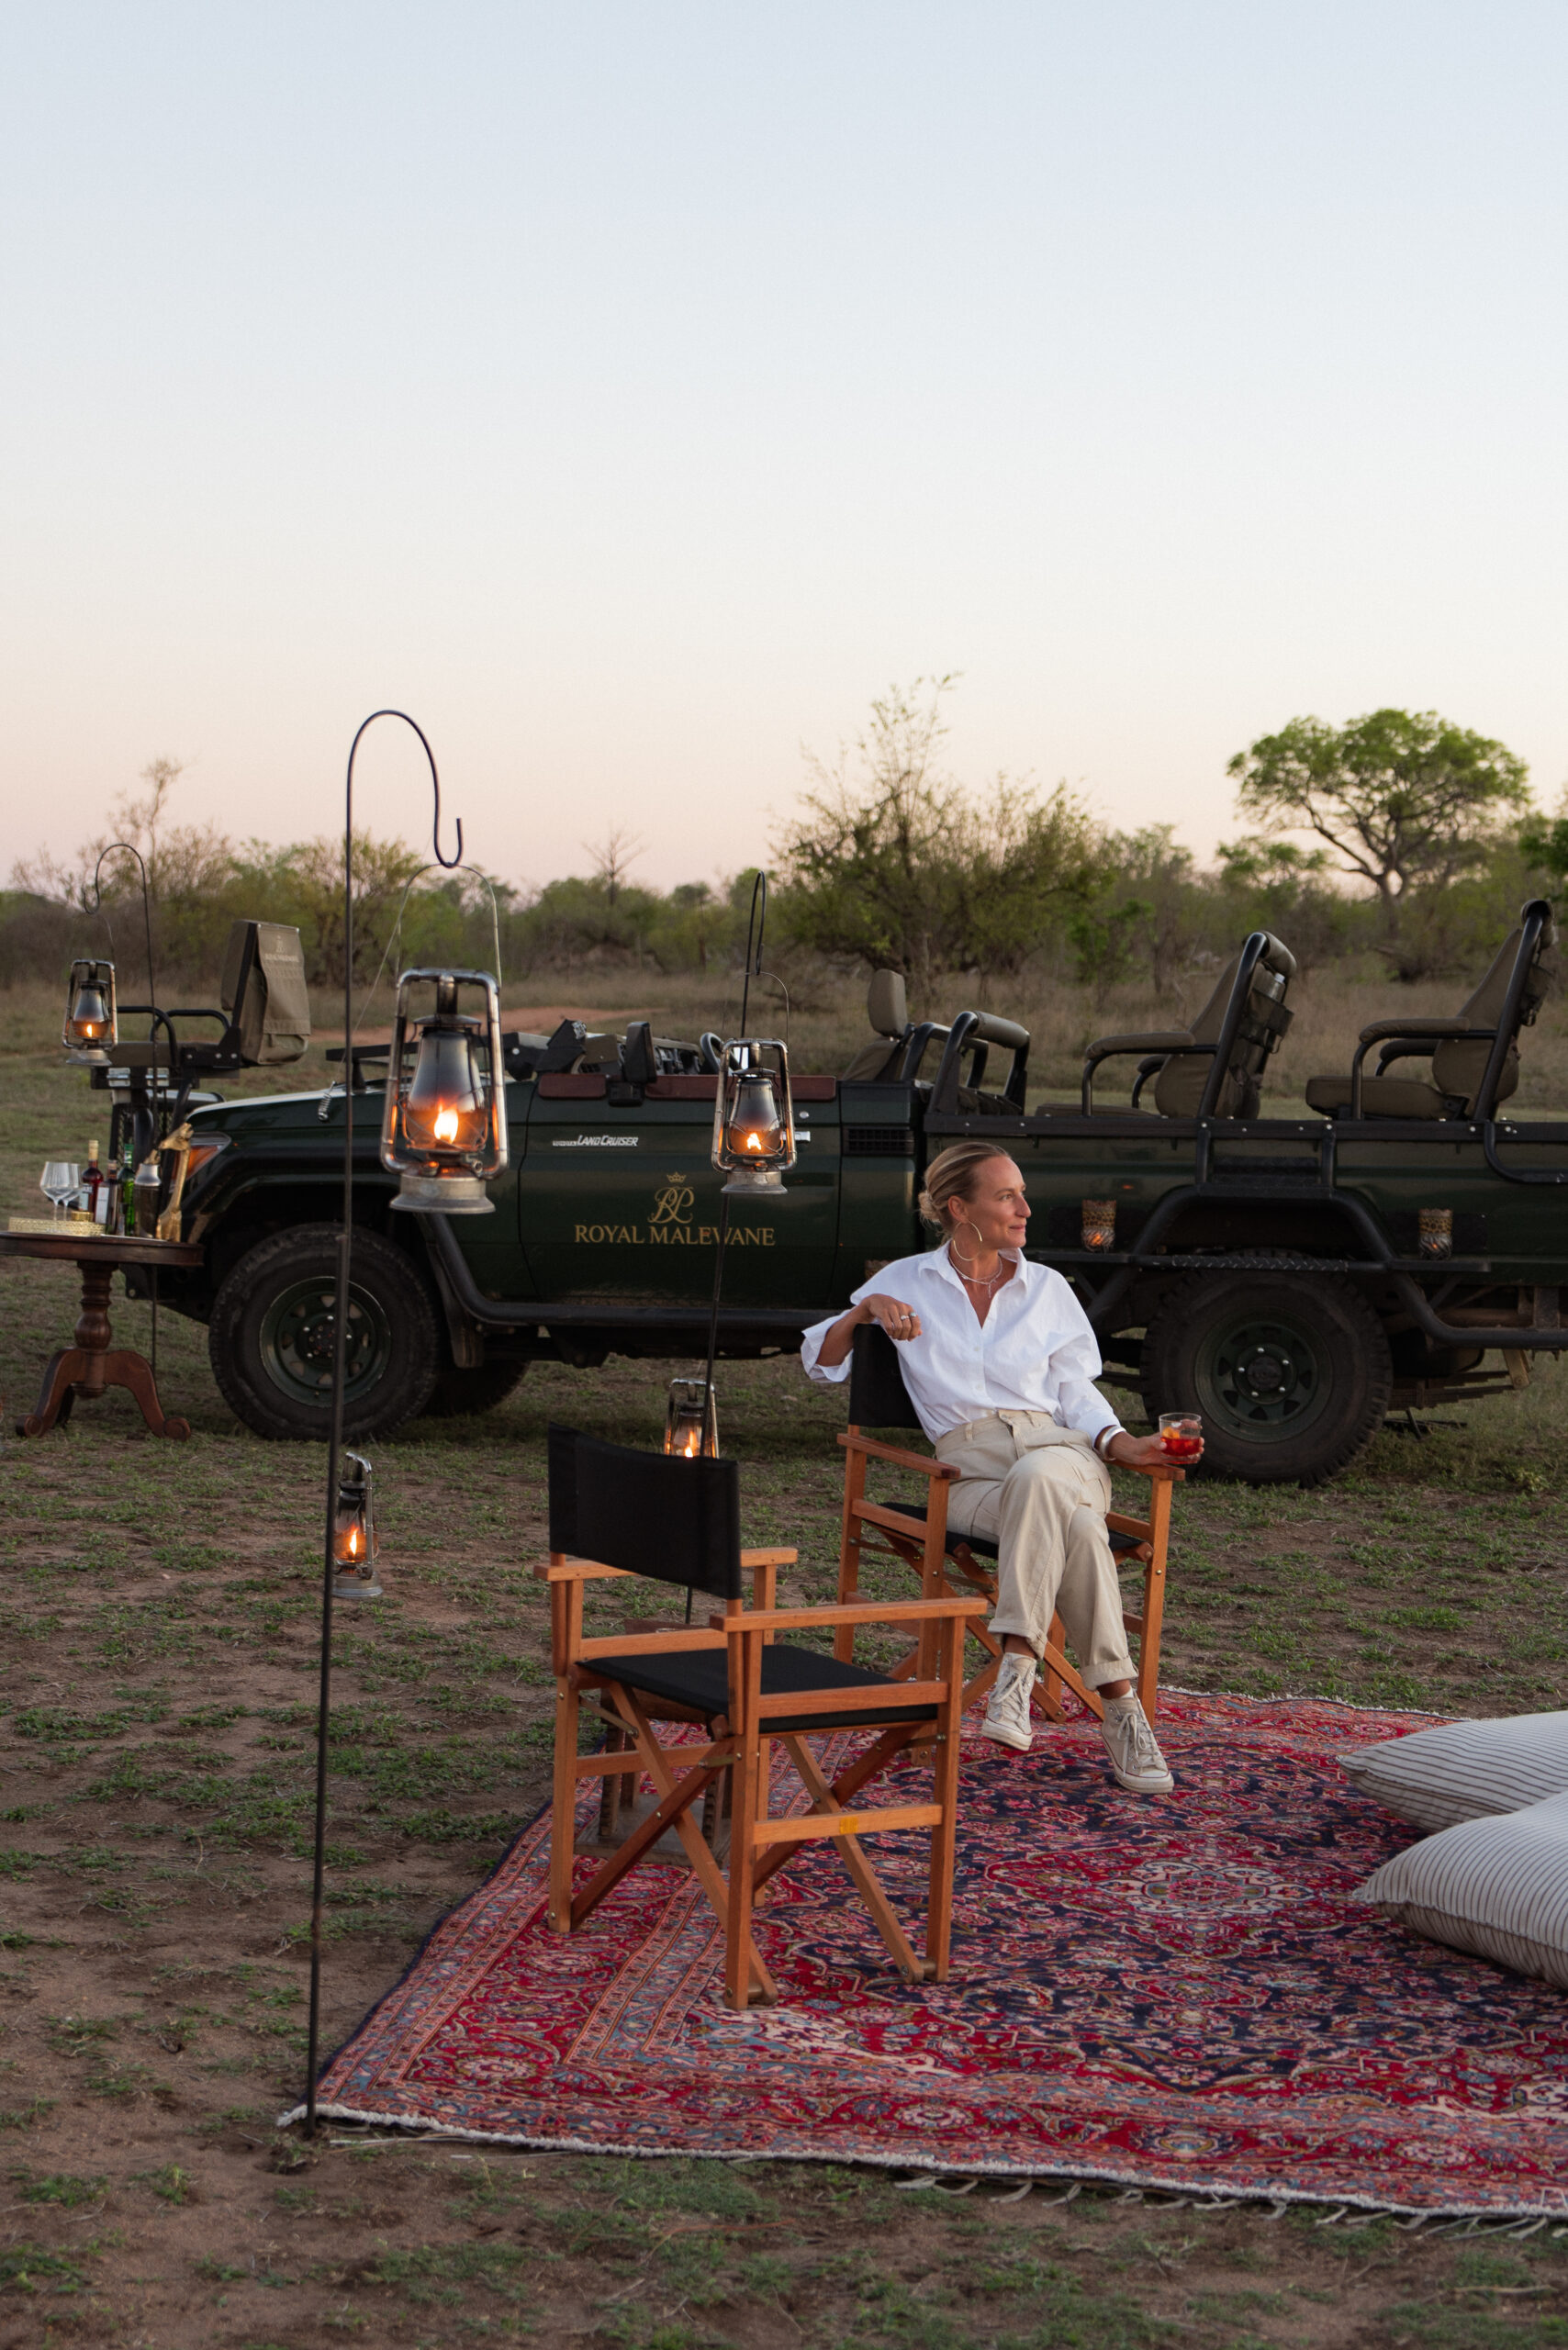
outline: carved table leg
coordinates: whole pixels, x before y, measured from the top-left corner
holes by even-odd
[[[163,1414],[151,1371],[145,1358],[131,1350],[114,1350],[102,1357],[104,1384],[124,1386],[137,1401],[150,1432],[175,1440],[184,1440],[190,1433],[189,1423],[182,1417]]]
[[[86,1359],[81,1349],[73,1348],[55,1351],[46,1367],[35,1411],[17,1423],[17,1433],[26,1438],[41,1435],[68,1415],[73,1396],[73,1382],[85,1375]]]
[[[150,1432],[178,1441],[189,1438],[189,1423],[181,1416],[164,1415],[150,1365],[138,1352],[110,1348],[112,1328],[108,1310],[114,1267],[98,1262],[81,1262],[82,1308],[75,1330],[76,1346],[57,1351],[48,1365],[35,1412],[17,1424],[18,1435],[39,1437],[69,1417],[76,1396],[95,1400],[111,1385],[124,1386],[137,1401]]]

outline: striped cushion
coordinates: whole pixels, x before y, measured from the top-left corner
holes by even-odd
[[[1568,1790],[1568,1710],[1495,1719],[1456,1721],[1351,1751],[1338,1758],[1355,1787],[1426,1831],[1442,1830],[1472,1818],[1510,1813]]]
[[[1418,1934],[1568,1989],[1568,1795],[1563,1793],[1504,1816],[1473,1819],[1417,1842],[1377,1871],[1353,1896]]]

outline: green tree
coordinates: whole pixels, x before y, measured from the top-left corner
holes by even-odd
[[[1506,825],[1529,806],[1526,765],[1501,744],[1430,713],[1383,709],[1336,728],[1316,718],[1300,718],[1233,756],[1226,770],[1239,781],[1238,806],[1249,817],[1315,833],[1336,856],[1338,870],[1367,882],[1376,893],[1385,951],[1406,979],[1419,975],[1399,953],[1406,901],[1481,868]]]
[[[946,677],[895,689],[873,703],[870,722],[853,746],[831,765],[806,752],[815,788],[801,795],[802,812],[775,841],[787,923],[801,944],[905,973],[922,1002],[930,1003],[936,973],[957,968],[1014,969],[1095,890],[1098,844],[1085,810],[1063,787],[1047,795],[1002,776],[981,792],[967,789],[943,770],[943,701],[956,681]]]

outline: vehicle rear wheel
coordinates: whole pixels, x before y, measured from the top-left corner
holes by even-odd
[[[1204,1472],[1254,1483],[1318,1483],[1350,1463],[1377,1432],[1390,1405],[1392,1368],[1388,1339],[1376,1315],[1350,1283],[1335,1276],[1305,1277],[1278,1270],[1261,1254],[1255,1268],[1188,1278],[1169,1292],[1145,1338],[1143,1367],[1146,1403],[1152,1419],[1164,1410],[1196,1410],[1204,1416]]]
[[[265,1438],[325,1441],[330,1430],[337,1279],[338,1226],[314,1223],[263,1240],[235,1264],[218,1292],[209,1326],[208,1347],[214,1375],[226,1400],[244,1424]],[[370,1231],[354,1236],[352,1258],[344,1431],[352,1440],[385,1435],[425,1408],[445,1353],[434,1300],[418,1270],[397,1246]]]
[[[426,1416],[453,1417],[481,1415],[497,1407],[517,1388],[530,1366],[527,1360],[490,1359],[478,1367],[463,1368],[448,1362],[441,1370],[424,1412]]]

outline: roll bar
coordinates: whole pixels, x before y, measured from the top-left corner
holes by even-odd
[[[1024,1115],[1030,1033],[1019,1024],[989,1013],[967,1010],[957,1016],[948,1034],[930,1101],[933,1112],[952,1113],[958,1111],[962,1054],[970,1050],[975,1056],[968,1081],[977,1088],[985,1069],[990,1046],[1011,1052],[1012,1059],[1002,1094]]]

